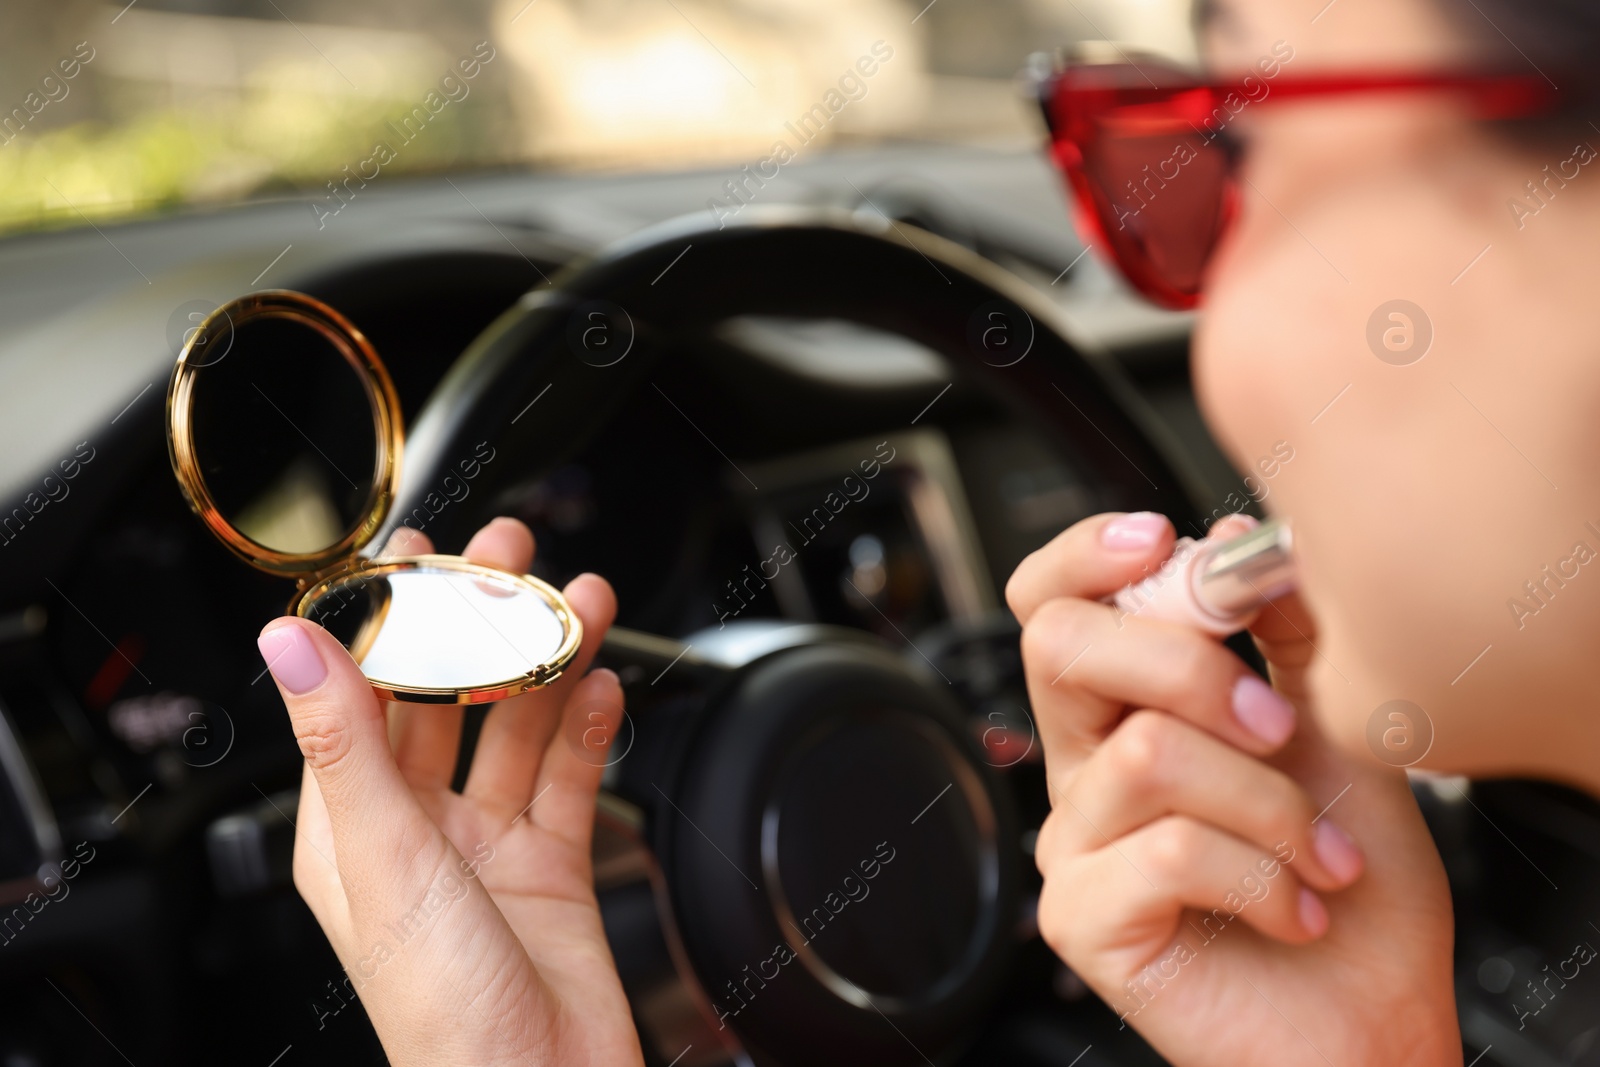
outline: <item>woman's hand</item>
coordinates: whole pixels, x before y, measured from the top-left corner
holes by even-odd
[[[1179,624],[1119,614],[1097,600],[1155,571],[1171,552],[1175,535],[1164,517],[1104,514],[1079,522],[1022,563],[1008,585],[1008,601],[1024,626],[1023,651],[1030,694],[1045,755],[1053,810],[1039,834],[1035,860],[1045,879],[1038,921],[1044,938],[1096,992],[1179,1067],[1439,1065],[1462,1063],[1452,984],[1452,915],[1444,871],[1402,772],[1348,758],[1325,744],[1309,711],[1305,672],[1316,652],[1314,624],[1296,596],[1266,607],[1251,630],[1270,667],[1276,692],[1216,640]],[[1230,537],[1247,526],[1226,519],[1212,535]]]
[[[261,632],[260,647],[282,691],[305,761],[294,857],[295,882],[332,944],[394,1065],[638,1064],[643,1061],[628,1005],[605,938],[593,886],[589,845],[605,747],[622,716],[622,694],[614,673],[584,673],[615,613],[615,597],[605,580],[585,574],[564,591],[585,626],[582,647],[568,672],[552,686],[501,702],[487,715],[463,793],[450,790],[463,720],[460,707],[391,704],[385,710],[344,648],[321,627],[292,617],[276,620]],[[533,537],[522,523],[499,518],[478,532],[464,553],[469,559],[521,573],[532,563]],[[391,555],[431,552],[426,537],[404,529],[389,545]]]

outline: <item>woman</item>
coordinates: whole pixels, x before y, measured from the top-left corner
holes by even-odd
[[[1600,516],[1592,410],[1600,394],[1589,234],[1600,224],[1600,185],[1581,171],[1600,135],[1587,121],[1583,57],[1600,25],[1595,5],[1551,3],[1447,5],[1426,0],[1341,0],[1327,7],[1232,0],[1211,6],[1203,37],[1216,75],[1265,74],[1256,62],[1286,40],[1294,50],[1271,90],[1287,97],[1292,80],[1368,72],[1505,71],[1562,86],[1544,117],[1514,124],[1477,122],[1468,91],[1331,94],[1243,107],[1230,128],[1245,145],[1241,216],[1205,273],[1204,304],[1194,341],[1194,381],[1211,428],[1242,470],[1288,441],[1295,459],[1274,478],[1270,506],[1294,523],[1301,592],[1263,611],[1251,629],[1272,673],[1269,691],[1223,646],[1181,626],[1115,617],[1098,599],[1165,559],[1174,533],[1158,516],[1100,516],[1078,524],[1025,562],[1009,582],[1055,800],[1035,854],[1046,881],[1039,922],[1049,943],[1174,1064],[1461,1064],[1452,988],[1450,903],[1442,867],[1384,738],[1390,728],[1432,731],[1424,766],[1457,774],[1536,774],[1600,792],[1600,719],[1591,714],[1593,634],[1600,633],[1600,588],[1586,589],[1581,565],[1600,545],[1585,523]],[[1485,82],[1475,103],[1505,103]],[[1394,700],[1421,710],[1390,721]],[[1425,349],[1405,328],[1432,331]]]
[[[1600,232],[1600,179],[1586,173],[1600,132],[1587,121],[1600,14],[1575,0],[1456,4],[1451,0],[1229,0],[1208,6],[1201,30],[1211,72],[1269,85],[1226,118],[1228,140],[1244,144],[1241,214],[1204,271],[1204,307],[1195,338],[1195,383],[1213,430],[1242,470],[1287,441],[1295,459],[1274,478],[1271,509],[1294,521],[1301,591],[1264,610],[1250,628],[1272,673],[1269,687],[1216,640],[1176,624],[1117,616],[1099,598],[1159,567],[1175,535],[1160,515],[1102,515],[1078,523],[1024,562],[1009,583],[1055,806],[1035,849],[1046,882],[1038,916],[1046,940],[1102,996],[1176,1065],[1461,1064],[1452,987],[1450,901],[1440,861],[1384,738],[1394,700],[1410,702],[1403,729],[1429,731],[1425,767],[1454,773],[1539,775],[1600,792],[1600,732],[1588,653],[1600,628],[1600,579],[1584,574],[1600,547],[1600,487],[1592,414],[1600,397],[1591,233]],[[330,636],[294,620],[276,620],[261,636],[308,759],[295,878],[349,968],[394,1063],[637,1063],[641,1056],[595,910],[586,852],[598,771],[561,738],[597,707],[619,714],[621,694],[607,671],[578,681],[615,606],[607,586],[588,575],[567,589],[589,636],[569,679],[492,711],[464,796],[448,793],[457,720],[398,707],[389,725],[357,669]],[[1508,70],[1524,79],[1516,110],[1463,90],[1411,88],[1291,99],[1292,79],[1374,70],[1411,73]],[[464,897],[438,911],[421,943],[362,966],[385,927],[455,868],[472,871]],[[466,554],[515,569],[527,566],[533,546],[525,528],[500,520],[480,532]],[[1560,90],[1541,119],[1527,103],[1530,71]],[[1123,210],[1163,212],[1177,201],[1157,183]]]

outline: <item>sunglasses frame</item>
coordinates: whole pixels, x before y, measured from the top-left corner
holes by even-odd
[[[1448,93],[1462,98],[1476,118],[1487,120],[1525,118],[1551,110],[1558,96],[1553,85],[1537,74],[1451,72],[1335,72],[1267,77],[1254,74],[1236,81],[1207,81],[1159,59],[1110,63],[1068,63],[1037,81],[1038,98],[1051,139],[1051,157],[1063,173],[1074,198],[1079,231],[1086,244],[1102,248],[1133,288],[1160,306],[1182,310],[1198,306],[1204,269],[1239,208],[1238,152],[1225,123],[1209,134],[1204,126],[1220,111],[1232,118],[1242,111],[1275,102],[1394,93]],[[1212,213],[1195,219],[1196,231],[1180,238],[1199,250],[1199,266],[1192,278],[1174,279],[1151,252],[1147,241],[1127,226],[1127,218],[1140,213],[1115,199],[1122,193],[1105,187],[1094,172],[1093,161],[1122,126],[1153,140],[1152,129],[1181,126],[1193,128],[1193,135],[1179,131],[1175,150],[1198,154],[1209,146],[1225,153]],[[1173,159],[1152,155],[1145,169]],[[1236,109],[1227,107],[1229,98],[1244,102]]]

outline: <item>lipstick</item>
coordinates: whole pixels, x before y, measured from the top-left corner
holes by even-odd
[[[1273,519],[1233,538],[1213,543],[1185,537],[1176,542],[1173,553],[1155,574],[1123,588],[1107,600],[1123,614],[1181,622],[1221,637],[1246,628],[1261,607],[1295,588],[1291,529],[1286,520]]]

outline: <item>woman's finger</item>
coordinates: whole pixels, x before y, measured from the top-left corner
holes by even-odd
[[[443,839],[420,809],[390,750],[385,714],[366,677],[335,638],[319,626],[299,618],[284,617],[267,624],[257,642],[287,706],[293,730],[325,806],[341,882],[349,905],[385,900],[386,888],[396,884],[397,864],[436,864]]]
[[[433,550],[431,539],[420,531],[403,525],[396,528],[391,534],[377,558],[381,560],[397,557],[431,554]]]
[[[1298,592],[1292,592],[1264,606],[1249,629],[1257,648],[1268,665],[1275,682],[1281,682],[1287,695],[1294,698],[1304,696],[1304,670],[1320,653],[1317,647],[1317,628],[1313,617]]]
[[[1099,599],[1156,571],[1172,552],[1175,536],[1172,526],[1165,516],[1149,512],[1099,514],[1078,522],[1022,561],[1009,580],[1004,594],[1015,617],[1026,627],[1039,607],[1049,600],[1065,597]]]
[[[1152,707],[1173,713],[1251,754],[1268,755],[1281,747],[1295,730],[1295,708],[1218,641],[1183,624],[1126,615],[1099,603],[1069,598],[1048,601],[1035,612],[1021,639],[1029,693],[1048,757],[1054,741],[1064,742],[1057,754],[1068,760],[1081,757],[1119,722],[1125,706]]]
[[[542,827],[561,836],[587,854],[593,829],[595,797],[605,769],[611,760],[626,754],[612,752],[624,719],[624,696],[616,673],[603,668],[590,673],[570,692],[561,716],[561,726],[544,757],[537,780],[529,818]],[[632,740],[624,735],[624,744]]]
[[[482,564],[517,573],[525,573],[531,565],[535,554],[535,540],[531,531],[525,524],[513,518],[502,516],[494,519],[479,530],[469,542],[462,554],[465,558]]]
[[[1045,871],[1045,885],[1039,907],[1040,930],[1047,943],[1104,996],[1183,941],[1197,954],[1216,936],[1241,936],[1228,928],[1242,923],[1275,940],[1298,945],[1322,936],[1330,925],[1326,906],[1279,857],[1200,821],[1181,816],[1168,816],[1102,847],[1074,855],[1061,851]],[[1199,912],[1184,924],[1185,908]]]
[[[562,711],[571,692],[582,679],[616,613],[616,600],[609,584],[595,574],[577,576],[563,592],[582,622],[584,634],[578,653],[561,678],[551,685],[499,703],[486,717],[463,794],[511,813],[519,812],[531,802],[542,759],[561,723]]]
[[[1050,848],[1082,853],[1098,847],[1107,839],[1117,839],[1169,815],[1184,815],[1215,826],[1282,858],[1286,852],[1298,873],[1314,888],[1329,891],[1346,887],[1361,874],[1364,858],[1352,840],[1329,818],[1321,818],[1320,806],[1291,778],[1191,725],[1161,712],[1145,710],[1130,715],[1089,759],[1061,792],[1062,816],[1050,842]]]

